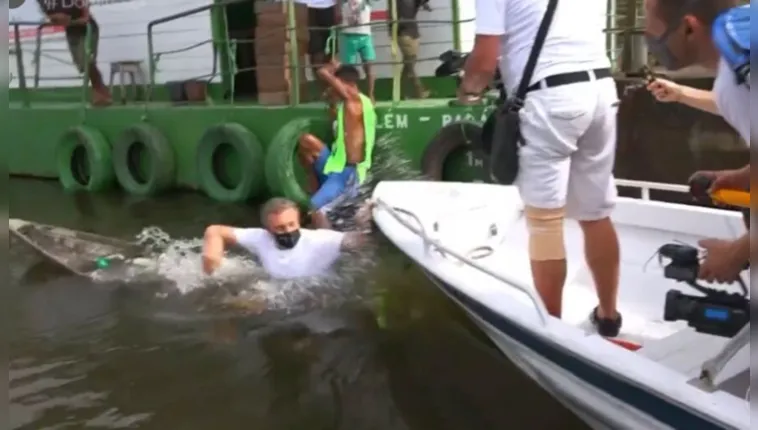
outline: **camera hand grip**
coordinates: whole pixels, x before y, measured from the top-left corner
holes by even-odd
[[[750,208],[750,193],[746,191],[727,189],[720,189],[713,192],[708,192],[712,185],[712,180],[705,176],[696,176],[689,182],[690,192],[696,199],[701,200],[709,199],[715,202],[735,207],[746,208]]]

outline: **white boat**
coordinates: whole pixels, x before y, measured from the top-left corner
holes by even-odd
[[[652,201],[648,199],[650,188],[687,192],[686,186],[620,181],[619,185],[642,187],[643,199],[620,198],[613,216],[620,237],[622,254],[621,279],[618,308],[625,320],[619,338],[627,341],[614,343],[596,333],[587,319],[597,300],[590,273],[584,261],[582,232],[576,222],[566,221],[565,231],[569,270],[563,297],[563,319],[549,316],[532,284],[522,203],[515,187],[475,183],[413,182],[383,182],[379,183],[374,192],[374,220],[388,239],[420,266],[441,289],[463,308],[510,360],[589,424],[596,429],[750,429],[749,385],[750,381],[749,321],[734,338],[698,333],[682,321],[664,321],[664,302],[670,288],[696,297],[699,293],[689,286],[666,279],[655,255],[661,245],[677,242],[696,245],[698,240],[705,237],[734,238],[744,233],[745,227],[739,212]],[[739,292],[739,287],[728,286],[729,291]]]

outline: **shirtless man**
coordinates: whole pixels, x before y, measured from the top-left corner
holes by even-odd
[[[371,99],[359,92],[357,84],[361,76],[355,67],[348,65],[340,65],[334,58],[331,63],[323,66],[318,71],[318,75],[328,86],[326,94],[329,104],[333,106],[336,118],[335,139],[330,148],[314,135],[308,133],[301,135],[298,146],[298,158],[308,174],[309,191],[312,195],[311,200],[312,219],[316,225],[327,226],[326,213],[345,199],[357,195],[358,187],[365,179],[371,164],[373,147],[375,142],[376,114]]]

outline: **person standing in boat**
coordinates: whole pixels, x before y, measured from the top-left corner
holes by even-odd
[[[271,277],[279,279],[291,279],[327,275],[344,250],[356,249],[366,242],[365,234],[358,232],[339,232],[327,229],[314,230],[302,228],[300,223],[301,215],[299,208],[294,202],[283,198],[273,198],[264,205],[261,211],[261,218],[264,228],[239,228],[222,225],[211,225],[205,229],[202,260],[204,272],[210,275],[219,268],[223,260],[226,248],[233,246],[239,246],[259,258],[262,266]],[[370,207],[366,206],[356,217],[361,223],[367,223],[370,216]]]
[[[331,63],[319,68],[318,75],[328,86],[326,96],[336,115],[335,139],[330,149],[317,137],[309,133],[304,134],[300,137],[297,151],[299,160],[306,170],[311,194],[311,215],[317,225],[326,226],[328,222],[326,216],[331,209],[348,199],[357,196],[359,185],[366,179],[371,163],[374,144],[377,118],[372,100],[360,92],[357,84],[361,75],[353,65],[340,65],[334,58]]]
[[[91,14],[88,0],[38,0],[39,6],[52,24],[65,27],[66,40],[74,63],[80,73],[88,72],[93,92],[92,103],[96,106],[106,106],[111,104],[111,95],[105,84],[96,62],[99,39],[99,26]],[[86,58],[86,43],[87,25],[90,25],[91,49],[90,58]]]
[[[751,122],[749,77],[750,59],[750,5],[738,6],[739,2],[735,0],[694,1],[690,0],[645,0],[646,34],[649,50],[667,70],[675,70],[694,65],[699,65],[715,72],[716,76],[712,91],[702,90],[684,86],[662,79],[656,79],[647,87],[660,102],[679,102],[698,109],[722,116],[749,146]],[[749,233],[735,240],[705,239],[698,244],[708,253],[700,268],[700,278],[712,282],[734,282],[749,261],[750,247]],[[733,170],[698,172],[694,175],[704,175],[712,180],[711,192],[720,189],[750,190],[750,159],[745,167]]]
[[[560,317],[562,310],[562,294],[567,274],[567,264],[563,230],[564,218],[569,217],[578,220],[584,233],[586,260],[596,285],[599,303],[589,317],[600,335],[611,337],[619,335],[622,319],[616,308],[620,260],[619,241],[609,214],[614,210],[617,193],[612,172],[616,148],[616,120],[618,100],[616,86],[611,74],[603,33],[606,21],[607,1],[593,0],[578,6],[573,2],[558,1],[557,8],[534,70],[522,108],[518,112],[521,140],[492,142],[494,155],[496,145],[518,157],[518,174],[515,181],[525,205],[525,214],[529,231],[529,253],[534,284],[551,316]],[[477,103],[493,77],[499,59],[507,93],[515,95],[548,4],[549,0],[476,0],[476,35],[473,49],[466,62],[458,96],[459,103],[466,104]]]

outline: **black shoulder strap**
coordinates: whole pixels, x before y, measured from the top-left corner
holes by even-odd
[[[536,38],[522,76],[519,86],[515,95],[516,100],[523,102],[530,84],[536,64],[543,46],[554,15],[557,8],[558,0],[549,0],[546,11],[543,17],[537,33]]]

